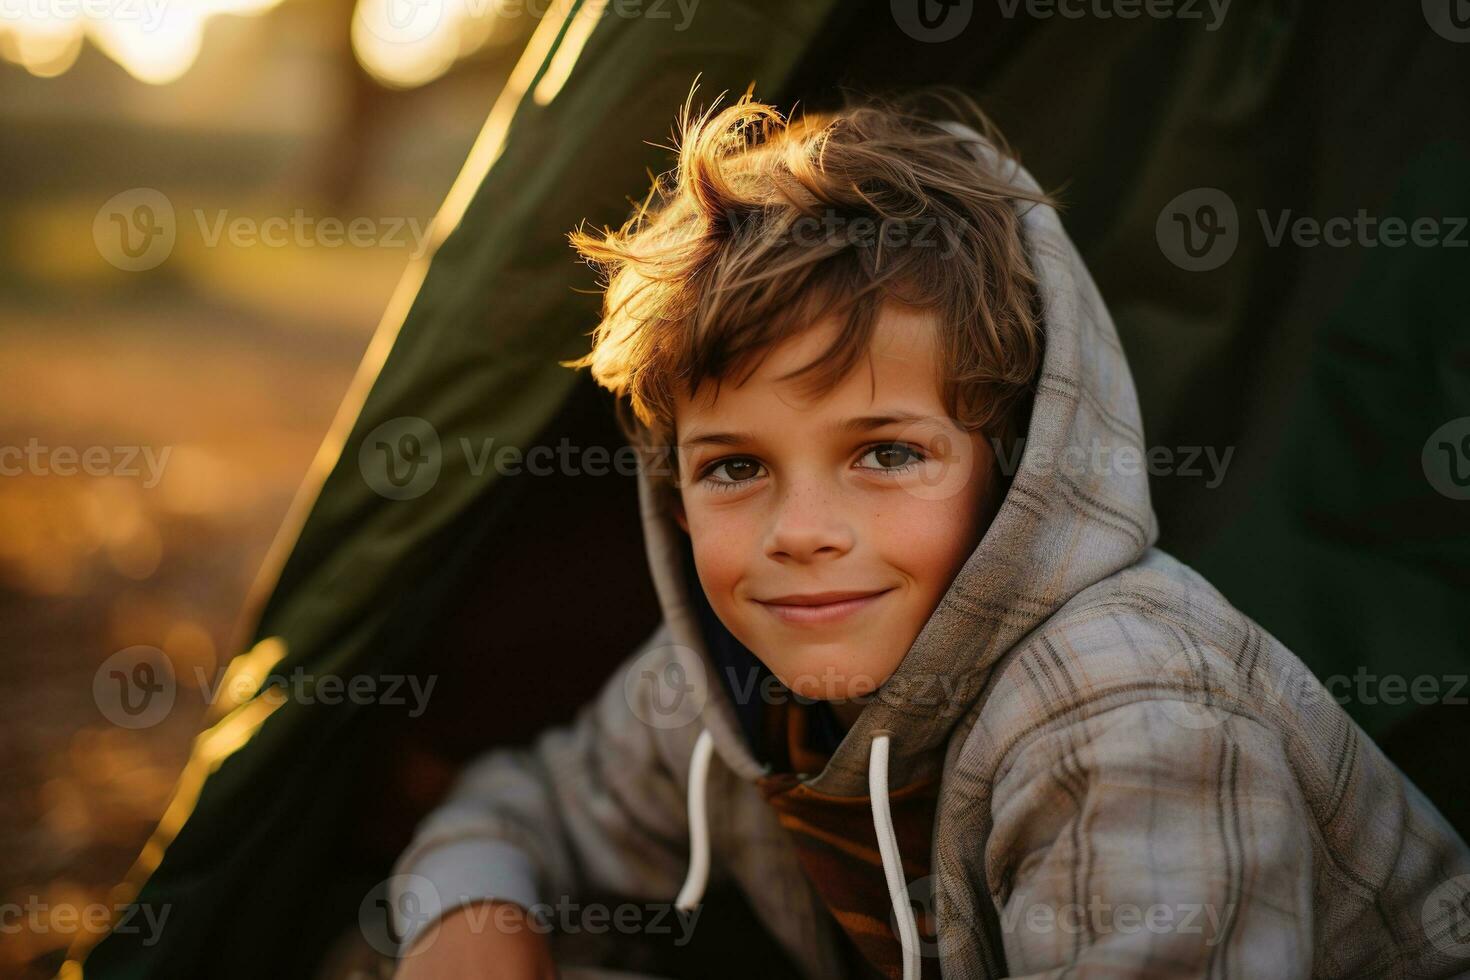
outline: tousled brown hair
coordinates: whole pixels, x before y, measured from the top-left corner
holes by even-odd
[[[1053,203],[1048,196],[1013,185],[1015,159],[999,132],[969,97],[955,89],[931,88],[896,99],[852,96],[840,110],[786,117],[748,92],[728,107],[692,111],[693,91],[679,118],[676,168],[656,178],[647,197],[620,230],[572,231],[569,241],[603,277],[604,307],[588,354],[565,365],[590,368],[595,380],[619,396],[619,420],[634,445],[665,455],[673,448],[675,398],[680,384],[691,398],[702,382],[744,381],[772,346],[829,316],[839,317],[839,330],[829,350],[792,374],[816,394],[843,380],[867,352],[876,316],[886,300],[937,313],[945,398],[958,425],[1007,443],[1023,435],[1043,343],[1033,273],[1025,254],[1015,202]],[[937,124],[950,119],[977,130],[999,154],[998,171],[976,159],[973,145]]]

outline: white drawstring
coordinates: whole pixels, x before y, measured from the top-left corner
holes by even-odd
[[[706,728],[697,739],[691,756],[688,791],[688,822],[690,830],[690,864],[685,881],[675,901],[677,911],[691,911],[700,904],[708,880],[710,857],[706,791],[714,738]]]
[[[917,925],[909,900],[888,800],[888,765],[890,735],[876,734],[870,746],[869,789],[874,825],[893,911],[898,924],[903,963],[903,980],[919,980],[921,963]],[[688,820],[690,831],[690,863],[686,879],[674,903],[677,911],[692,911],[700,902],[707,884],[710,861],[710,848],[707,812],[707,781],[713,747],[713,735],[705,728],[697,739],[691,756],[688,793]]]
[[[889,734],[875,734],[870,747],[869,774],[869,790],[874,824],[893,911],[898,925],[902,950],[904,980],[917,980],[920,976],[920,954],[917,924],[908,899],[907,888],[889,808],[888,783]]]

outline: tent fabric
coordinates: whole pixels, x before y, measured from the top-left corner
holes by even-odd
[[[603,16],[577,58],[576,70],[549,105],[523,98],[497,158],[449,235],[406,280],[423,279],[401,324],[386,318],[367,359],[390,337],[392,344],[349,431],[331,433],[324,450],[333,463],[259,617],[254,642],[280,640],[285,653],[272,670],[344,677],[414,672],[426,629],[485,550],[476,547],[519,520],[510,500],[544,492],[539,484],[499,497],[495,467],[480,471],[459,446],[535,446],[579,379],[556,362],[580,353],[595,317],[594,278],[567,247],[566,233],[580,222],[618,224],[651,169],[662,169],[674,109],[683,103],[697,74],[704,92],[743,91],[753,78],[778,85],[819,25],[825,3],[744,2],[707,5],[690,29],[676,33],[665,19]],[[175,835],[167,820],[147,850],[163,853],[135,900],[171,908],[164,939],[148,948],[132,933],[114,931],[87,955],[83,974],[91,977],[308,976],[336,931],[354,924],[362,896],[387,873],[387,863],[356,875],[342,864],[342,844],[364,752],[379,751],[367,734],[391,708],[285,702],[262,723],[243,706],[221,723],[228,738],[204,739],[194,755],[227,747]],[[366,477],[359,450],[385,421],[423,419],[438,435],[443,465],[431,489],[411,498],[389,499]],[[514,617],[525,599],[501,593],[493,616]],[[554,46],[525,88],[532,93],[558,56]],[[557,578],[514,582],[523,593],[557,587]],[[570,25],[584,5],[578,1],[565,11]],[[627,518],[636,527],[636,511],[628,497]]]
[[[1227,7],[1224,17],[1171,16],[1063,16],[1036,4],[950,4],[969,24],[952,40],[928,40],[895,3],[704,3],[684,32],[664,20],[602,17],[553,100],[520,99],[495,159],[449,216],[442,243],[407,278],[363,369],[364,400],[350,405],[323,448],[324,473],[256,618],[249,667],[342,676],[429,671],[439,678],[431,712],[416,720],[388,706],[243,703],[202,735],[177,799],[130,880],[139,901],[172,909],[161,942],[115,930],[85,956],[87,978],[312,976],[341,931],[353,929],[412,826],[463,759],[494,742],[526,740],[590,693],[657,615],[643,569],[616,565],[638,523],[629,478],[497,477],[460,448],[572,442],[617,448],[606,400],[555,361],[582,353],[597,310],[589,271],[574,261],[563,235],[580,221],[615,225],[669,155],[658,146],[698,74],[702,101],[723,90],[820,109],[850,87],[880,89],[946,81],[973,92],[1045,187],[1059,189],[1069,228],[1111,309],[1137,380],[1149,444],[1172,452],[1173,471],[1150,480],[1164,547],[1195,568],[1324,678],[1350,678],[1345,706],[1465,834],[1468,713],[1455,680],[1470,671],[1462,601],[1470,584],[1470,505],[1439,492],[1424,473],[1426,444],[1440,427],[1470,413],[1470,337],[1458,292],[1469,252],[1452,242],[1453,216],[1470,214],[1470,60],[1417,6],[1346,0],[1325,12],[1291,0]],[[1282,219],[1351,217],[1437,218],[1446,240],[1436,247],[1299,245],[1272,235]],[[431,432],[440,440],[438,477],[420,495],[391,500],[361,447]],[[1235,210],[1235,250],[1216,268],[1193,270],[1167,235],[1170,208],[1196,216],[1221,193]],[[1382,680],[1432,677],[1437,695],[1417,705]],[[515,706],[496,702],[496,685],[508,677],[542,697]],[[1212,485],[1202,448],[1231,453],[1223,479]],[[569,593],[587,597],[579,613],[551,621]],[[532,89],[557,56],[554,43],[524,88]],[[1199,475],[1177,471],[1193,447]],[[62,975],[82,976],[80,948]]]

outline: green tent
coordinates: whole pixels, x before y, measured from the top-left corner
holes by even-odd
[[[580,221],[617,225],[670,154],[660,147],[697,74],[701,100],[747,88],[784,107],[832,105],[846,86],[872,91],[946,81],[974,92],[1046,187],[1060,189],[1066,223],[1093,271],[1133,362],[1151,445],[1167,452],[1152,483],[1165,548],[1179,555],[1303,658],[1465,834],[1468,830],[1465,696],[1470,662],[1463,598],[1470,590],[1470,504],[1458,498],[1460,465],[1469,465],[1470,319],[1454,296],[1470,267],[1462,216],[1470,213],[1470,48],[1447,3],[1393,5],[1353,0],[1314,10],[1294,0],[1239,5],[896,0],[886,3],[702,3],[684,30],[676,16],[610,17],[579,1],[544,19],[435,222],[437,248],[408,269],[261,580],[253,637],[230,670],[250,690],[274,675],[370,679],[376,703],[263,692],[223,708],[199,739],[171,806],[118,898],[170,911],[160,939],[119,925],[91,949],[76,948],[61,975],[86,978],[314,977],[338,938],[367,923],[393,859],[463,760],[491,745],[525,742],[544,726],[566,720],[655,622],[657,610],[643,564],[633,488],[606,397],[556,361],[583,353],[598,301],[563,236]],[[1344,246],[1296,228],[1364,214],[1435,221],[1434,245],[1354,237]],[[577,463],[508,473],[497,452],[565,446]],[[401,696],[406,678],[435,685],[426,712]],[[1416,696],[1383,679],[1422,680]]]

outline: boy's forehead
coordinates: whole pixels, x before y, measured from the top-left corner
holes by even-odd
[[[875,405],[889,403],[915,415],[942,411],[943,385],[936,316],[930,311],[885,303],[876,317],[866,356],[858,359],[854,368],[829,390],[812,392],[808,377],[790,377],[801,369],[824,358],[836,339],[840,328],[837,318],[824,319],[756,356],[761,359],[749,376],[737,381],[706,382],[691,396],[681,390],[674,406],[676,435],[682,440],[690,426],[701,422],[817,415],[870,414]]]

